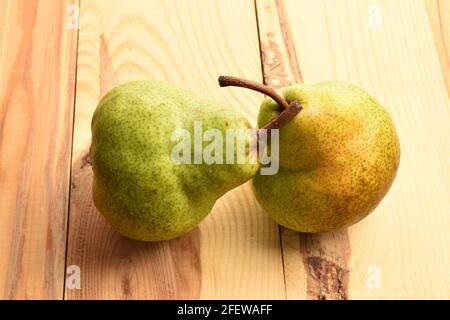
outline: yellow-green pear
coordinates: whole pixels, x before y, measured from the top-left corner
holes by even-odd
[[[354,224],[371,213],[387,193],[396,175],[400,159],[400,145],[392,119],[386,109],[374,98],[357,86],[341,82],[323,82],[315,84],[295,85],[281,89],[280,94],[288,102],[297,101],[302,107],[301,112],[279,130],[279,172],[275,175],[264,175],[258,174],[252,179],[257,200],[274,220],[287,228],[308,233],[326,232]],[[263,127],[282,111],[279,105],[271,98],[266,98],[261,105],[258,118],[258,126]]]
[[[219,163],[220,149],[225,149],[227,130],[245,130],[251,128],[247,120],[230,107],[222,103],[200,98],[189,92],[161,82],[143,80],[125,83],[111,90],[100,102],[92,118],[92,134],[91,157],[94,175],[93,190],[94,203],[109,223],[120,233],[131,238],[147,241],[153,241],[170,239],[186,233],[200,223],[211,210],[216,200],[228,191],[250,179],[258,168],[258,164],[247,160],[243,163]],[[202,156],[209,152],[215,162],[209,161]],[[237,142],[231,150],[232,155],[236,154]],[[249,148],[250,140],[245,140],[245,147]],[[195,151],[200,146],[200,153]]]
[[[347,83],[331,81],[314,84],[294,85],[281,89],[279,94],[270,87],[247,80],[234,77],[221,76],[218,83],[222,86],[236,86],[251,89],[268,95],[259,109],[258,124],[262,135],[267,130],[278,130],[279,139],[267,145],[260,145],[260,152],[263,148],[274,156],[278,155],[279,171],[275,174],[264,174],[264,165],[252,179],[256,198],[268,214],[278,223],[290,229],[308,233],[327,232],[351,225],[366,217],[380,202],[387,193],[395,178],[400,159],[400,145],[392,119],[386,109],[374,98],[361,88]]]

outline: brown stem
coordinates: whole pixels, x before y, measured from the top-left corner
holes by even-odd
[[[283,111],[275,118],[263,127],[262,129],[266,129],[268,130],[275,129],[279,129],[289,122],[302,110],[302,106],[296,101],[292,101],[289,105],[288,108]]]
[[[258,83],[253,81],[231,76],[220,76],[218,80],[220,87],[234,86],[246,88],[262,93],[272,98],[283,110],[279,115],[263,127],[263,129],[271,130],[272,129],[279,129],[286,124],[292,120],[302,109],[302,107],[300,103],[296,101],[292,101],[290,104],[282,97],[272,88],[266,85]]]
[[[275,90],[268,86],[249,80],[231,76],[220,76],[218,79],[219,85],[222,87],[233,86],[247,88],[264,94],[272,98],[282,109],[286,110],[289,106],[288,102],[282,97],[275,92]]]

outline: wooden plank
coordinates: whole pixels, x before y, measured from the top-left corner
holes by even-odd
[[[0,288],[0,297],[7,299],[59,299],[63,297],[66,238],[66,226],[68,211],[73,110],[76,58],[77,30],[66,28],[67,8],[77,1],[17,1],[7,0],[0,3],[0,194]]]
[[[181,238],[161,243],[142,243],[126,239],[111,230],[93,205],[91,194],[92,173],[87,155],[90,141],[90,122],[93,111],[101,96],[114,85],[129,80],[143,78],[163,79],[207,97],[229,102],[254,122],[262,96],[245,90],[220,89],[217,84],[218,74],[232,74],[258,80],[262,78],[254,3],[250,1],[164,1],[84,1],[82,3],[79,46],[72,187],[70,208],[68,265],[80,266],[81,290],[66,289],[67,299],[109,298],[113,299],[124,298],[142,299],[149,298],[285,298],[285,291],[278,228],[262,211],[253,196],[248,184],[231,191],[218,201],[211,213],[196,230]]]
[[[287,21],[285,8],[282,1],[260,1],[256,3],[258,18],[258,24],[260,28],[259,32],[262,64],[263,70],[264,83],[275,88],[280,88],[295,83],[303,83],[303,79],[299,65],[299,63],[295,49],[293,38],[289,25],[283,22]]]
[[[441,65],[442,72],[445,80],[448,95],[450,98],[450,1],[446,0],[424,0],[427,10],[435,42]]]
[[[288,298],[330,299],[427,298],[450,298],[450,237],[448,233],[450,202],[450,127],[450,105],[425,7],[421,1],[328,1],[287,1],[259,0],[257,6],[260,36],[264,50],[263,57],[278,56],[282,66],[277,66],[279,74],[287,74],[286,79],[279,79],[277,83],[292,83],[288,50],[295,50],[300,70],[293,73],[301,74],[305,82],[313,83],[324,80],[341,80],[359,84],[375,96],[387,107],[394,118],[401,142],[402,156],[399,172],[393,187],[377,209],[365,220],[345,230],[319,235],[304,235],[283,229],[282,242],[287,294]],[[288,28],[294,45],[286,46],[279,31]],[[271,69],[264,62],[265,77],[271,79]],[[276,43],[268,45],[269,33],[275,34],[269,38]]]

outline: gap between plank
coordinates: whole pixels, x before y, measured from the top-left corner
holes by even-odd
[[[72,123],[72,129],[70,155],[70,165],[69,184],[67,210],[66,235],[66,247],[65,254],[64,271],[64,275],[62,293],[62,300],[66,300],[66,285],[67,273],[66,275],[68,257],[69,233],[70,214],[71,204],[72,177],[73,146],[75,126],[75,111],[76,105],[77,83],[78,64],[79,48],[79,40],[81,24],[81,0],[78,0],[78,19],[77,32],[75,65],[74,90],[73,96]]]

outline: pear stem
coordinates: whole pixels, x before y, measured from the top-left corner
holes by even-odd
[[[302,107],[300,103],[296,101],[292,101],[290,104],[282,97],[272,88],[266,85],[249,80],[231,76],[220,76],[218,80],[220,87],[224,87],[231,86],[241,87],[253,90],[264,94],[272,98],[283,110],[279,115],[263,127],[262,129],[266,129],[268,130],[275,129],[279,129],[286,124],[292,120],[302,109]]]
[[[287,109],[283,110],[279,115],[267,124],[262,128],[270,131],[272,129],[279,129],[289,122],[302,110],[302,106],[296,101],[292,101],[289,105]]]
[[[285,111],[289,106],[288,102],[283,98],[272,88],[263,84],[259,83],[249,80],[231,76],[219,76],[218,80],[220,87],[225,87],[230,86],[241,87],[253,90],[264,94],[270,97]]]

